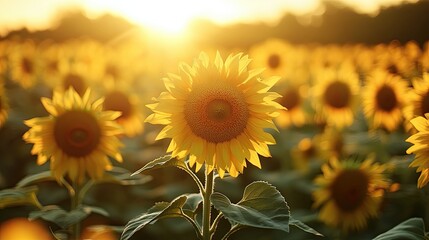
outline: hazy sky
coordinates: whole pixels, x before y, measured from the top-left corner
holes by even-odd
[[[132,22],[157,30],[171,32],[177,32],[183,29],[189,21],[195,18],[206,18],[220,24],[225,24],[233,22],[241,22],[264,21],[274,23],[286,12],[290,12],[300,15],[313,13],[322,14],[324,10],[322,0],[149,0],[136,1],[128,0],[42,0],[38,1],[32,0],[0,0],[0,34],[25,26],[32,30],[45,28],[50,26],[52,21],[58,17],[58,11],[63,11],[72,7],[81,7],[89,17],[96,17],[106,12],[121,16]],[[363,13],[376,14],[380,7],[388,6],[405,2],[415,2],[419,0],[330,0],[344,3]]]

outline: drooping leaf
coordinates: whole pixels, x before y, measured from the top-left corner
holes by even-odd
[[[40,218],[45,220],[56,224],[63,229],[65,229],[83,220],[90,214],[94,212],[99,214],[107,216],[109,214],[105,210],[98,207],[88,206],[80,206],[73,210],[69,212],[63,209],[56,205],[50,205],[44,207],[40,210],[31,212],[29,215],[29,219],[32,220]]]
[[[162,218],[173,217],[180,217],[182,214],[182,209],[187,200],[187,196],[181,196],[174,199],[171,203],[165,202],[161,202],[156,204],[145,213],[131,220],[126,224],[123,232],[120,239],[123,240],[127,240],[132,237],[135,233],[147,225],[153,223]]]
[[[118,167],[114,167],[114,168],[107,172],[106,173],[102,179],[96,181],[101,182],[110,182],[126,186],[131,185],[140,185],[148,182],[152,180],[152,177],[150,176],[137,175],[133,175],[126,169]]]
[[[318,232],[314,229],[310,227],[304,223],[296,219],[294,219],[291,215],[290,218],[289,225],[292,225],[299,228],[304,231],[318,236],[323,236],[322,234]]]
[[[197,193],[194,193],[190,194],[185,194],[185,195],[187,198],[186,202],[183,207],[184,210],[196,211],[198,207],[203,200],[201,194]]]
[[[0,209],[3,208],[12,206],[29,205],[33,205],[39,208],[42,208],[42,206],[38,200],[36,194],[38,190],[39,189],[35,186],[31,186],[29,187],[19,188],[5,189],[0,191]]]
[[[27,176],[17,183],[16,187],[20,188],[26,186],[34,184],[39,182],[46,181],[55,180],[55,179],[52,175],[51,171],[45,171],[43,172]]]
[[[289,223],[290,215],[289,208],[284,198],[276,188],[266,182],[258,181],[248,185],[245,190],[242,198],[239,203],[234,204],[224,195],[220,193],[212,193],[211,200],[215,208],[222,212],[225,218],[227,218],[233,225],[238,224],[260,228],[273,229],[289,232]]]
[[[144,166],[132,174],[132,176],[133,176],[146,171],[157,169],[174,166],[175,167],[177,167],[181,169],[186,169],[187,167],[184,161],[179,160],[176,158],[172,158],[171,155],[166,155],[164,156],[156,159],[148,163]]]
[[[425,230],[425,226],[424,222],[422,218],[411,218],[399,224],[386,232],[379,235],[375,238],[372,240],[416,240],[429,239],[429,238],[426,234]]]

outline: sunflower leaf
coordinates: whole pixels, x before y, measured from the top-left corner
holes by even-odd
[[[131,238],[135,233],[144,227],[148,224],[151,224],[162,218],[177,217],[183,216],[182,209],[186,202],[188,196],[182,195],[173,200],[171,203],[163,202],[157,203],[145,213],[131,220],[126,224],[121,236],[120,240],[127,240]]]
[[[29,205],[33,205],[39,208],[43,207],[42,206],[38,200],[36,194],[37,190],[39,189],[35,186],[29,186],[31,187],[19,188],[5,189],[0,191],[0,209],[3,208],[12,206]]]
[[[109,214],[103,209],[98,207],[88,206],[80,206],[73,210],[69,212],[56,205],[47,205],[49,206],[44,206],[41,210],[30,212],[29,219],[32,220],[40,218],[42,219],[56,224],[63,229],[65,229],[81,221],[86,218],[89,214],[93,213],[97,213],[101,215],[107,216]]]
[[[110,182],[126,186],[133,185],[140,185],[148,182],[152,180],[152,176],[131,175],[131,172],[130,172],[126,169],[118,167],[113,167],[110,171],[106,172],[106,173],[102,179],[96,181],[101,182]]]
[[[242,198],[239,203],[233,204],[225,195],[216,192],[211,195],[211,200],[215,208],[223,213],[225,218],[229,220],[232,225],[238,224],[246,226],[269,229],[275,229],[287,232],[289,232],[289,224],[290,217],[289,206],[283,197],[277,189],[266,182],[258,181],[248,185],[245,190]]]
[[[45,171],[27,176],[21,180],[17,183],[16,187],[20,188],[26,186],[40,182],[45,181],[55,180],[55,179],[52,175],[51,171]]]
[[[292,225],[306,232],[310,233],[314,235],[320,236],[324,236],[322,234],[318,232],[314,229],[310,227],[304,223],[296,219],[295,219],[291,216],[290,215],[290,220],[289,225]]]
[[[386,232],[383,233],[379,235],[375,238],[372,240],[412,240],[429,239],[426,235],[424,222],[422,218],[411,218],[399,224]]]
[[[183,169],[186,169],[187,167],[184,161],[179,160],[176,158],[172,158],[171,155],[166,155],[164,156],[156,159],[148,163],[144,166],[132,174],[130,175],[132,176],[151,170],[163,168],[173,166]]]

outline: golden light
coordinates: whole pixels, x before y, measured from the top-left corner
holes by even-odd
[[[30,221],[25,218],[14,218],[2,223],[0,226],[0,239],[3,240],[54,240],[48,229],[38,222],[34,221]]]

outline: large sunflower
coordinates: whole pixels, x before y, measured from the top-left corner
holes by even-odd
[[[417,172],[421,172],[420,176],[418,180],[418,187],[421,188],[425,186],[429,181],[429,150],[427,147],[429,143],[429,121],[428,123],[429,116],[428,112],[425,117],[419,116],[411,120],[411,122],[418,132],[409,137],[406,141],[415,144],[406,150],[407,154],[415,153],[415,157],[414,161],[410,165],[410,167],[417,167]]]
[[[408,93],[408,98],[409,100],[404,108],[405,126],[406,129],[409,130],[413,129],[410,120],[418,116],[424,116],[424,114],[429,113],[429,73],[425,73],[421,79],[420,78],[414,79],[413,83],[413,88]]]
[[[394,131],[402,121],[403,114],[402,109],[405,104],[405,98],[404,98],[407,88],[407,83],[401,78],[381,70],[377,70],[367,79],[366,84],[362,93],[363,101],[363,107],[364,113],[372,128],[378,128],[383,127],[389,131]]]
[[[260,80],[261,69],[253,70],[247,70],[250,59],[242,54],[229,55],[225,61],[217,54],[214,61],[210,61],[207,55],[203,51],[192,66],[181,64],[179,68],[179,75],[170,74],[163,80],[168,91],[160,94],[156,103],[147,106],[155,112],[146,119],[149,123],[166,125],[156,139],[173,138],[166,152],[172,152],[173,157],[183,158],[188,155],[190,156],[190,166],[196,165],[197,172],[204,163],[209,170],[216,168],[221,177],[227,172],[234,177],[241,173],[246,165],[246,159],[255,166],[261,167],[258,153],[263,156],[270,157],[268,144],[275,144],[275,139],[263,130],[267,128],[276,129],[272,120],[283,107],[273,100],[281,96],[276,93],[267,91],[280,79],[275,77]]]
[[[368,218],[377,216],[384,191],[388,189],[390,184],[388,180],[384,175],[386,166],[371,162],[373,160],[366,160],[360,164],[354,161],[348,160],[340,161],[331,158],[330,162],[322,166],[323,175],[318,176],[314,181],[319,188],[312,193],[315,201],[314,207],[321,207],[319,218],[328,225],[333,227],[337,227],[345,231],[354,230],[360,230],[366,226]]]
[[[122,161],[122,157],[118,149],[122,145],[116,136],[122,133],[121,129],[114,120],[121,114],[119,112],[107,111],[102,110],[103,99],[92,102],[89,100],[90,96],[89,90],[81,97],[71,88],[63,94],[55,91],[52,99],[42,98],[42,102],[45,108],[51,115],[47,117],[35,118],[25,121],[25,124],[31,128],[25,133],[23,137],[26,142],[34,143],[31,153],[38,155],[37,163],[40,165],[50,159],[51,171],[54,177],[59,181],[67,174],[74,182],[82,183],[87,173],[92,179],[98,179],[102,177],[105,170],[112,168],[108,156],[114,157],[117,161]]]
[[[317,114],[317,118],[321,119],[329,125],[341,128],[351,125],[354,121],[354,117],[359,101],[359,80],[354,68],[347,66],[343,66],[340,70],[326,69],[320,71],[316,77],[317,82],[314,88],[314,107]]]

